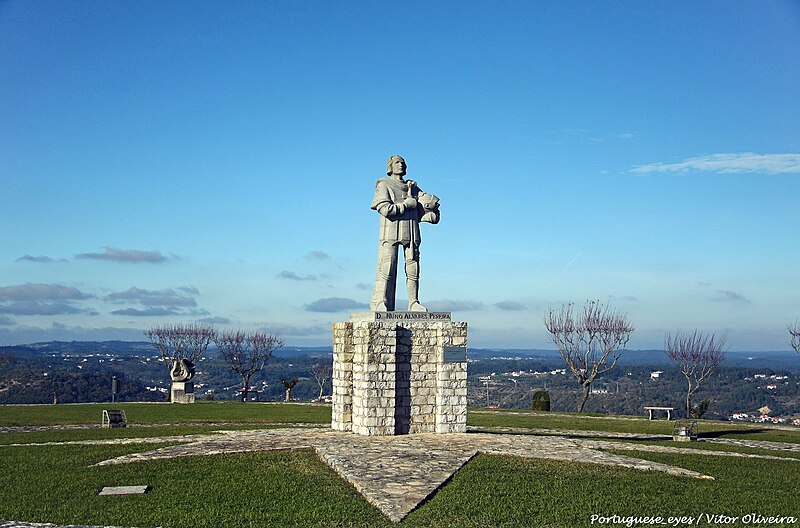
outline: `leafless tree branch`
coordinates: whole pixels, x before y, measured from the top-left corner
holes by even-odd
[[[796,352],[800,353],[800,321],[795,321],[794,324],[787,327],[790,334],[790,344]]]
[[[283,346],[284,342],[280,336],[260,332],[246,333],[238,330],[222,332],[215,339],[215,343],[222,357],[228,364],[231,369],[242,377],[242,401],[246,401],[250,386],[250,380],[253,375],[262,370],[274,351]]]
[[[323,364],[317,363],[311,366],[311,372],[318,384],[320,389],[318,399],[321,399],[323,395],[325,383],[329,380],[332,374],[332,364]]]
[[[158,350],[167,369],[172,369],[176,360],[185,359],[194,363],[204,354],[211,341],[215,338],[216,332],[211,326],[193,323],[158,326],[152,327],[144,333],[149,340]]]
[[[549,309],[544,318],[544,324],[565,363],[583,389],[583,397],[578,405],[577,412],[582,412],[590,394],[591,386],[597,376],[614,368],[635,328],[627,319],[627,315],[620,313],[598,301],[587,301],[579,314],[574,313],[574,304],[563,305],[558,309]]]
[[[685,333],[678,331],[673,334],[667,334],[665,341],[665,354],[670,358],[687,380],[686,411],[686,416],[690,418],[693,414],[692,396],[698,389],[717,369],[725,358],[724,348],[726,340],[725,336],[717,337],[715,333],[705,334],[696,330],[691,333]]]

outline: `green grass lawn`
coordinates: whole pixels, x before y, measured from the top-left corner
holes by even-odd
[[[191,405],[185,405],[166,403],[119,403],[64,405],[22,405],[0,406],[0,426],[100,424],[103,409],[121,409],[125,411],[129,424],[140,425],[179,423],[257,423],[261,424],[292,422],[329,423],[331,418],[331,406],[320,405],[224,402],[199,402]]]
[[[308,527],[384,527],[393,525],[309,449],[181,458],[97,467],[91,466],[98,461],[167,444],[92,445],[0,446],[0,519],[60,523],[134,526],[142,528],[303,526]],[[794,516],[799,520],[787,526],[800,526],[800,462],[652,453],[645,442],[641,451],[618,451],[625,455],[674,465],[714,476],[716,480],[700,480],[647,471],[502,456],[479,455],[455,474],[449,483],[401,522],[401,527],[591,526],[591,516],[678,516],[727,515],[741,518],[730,526],[751,526],[740,519],[749,514]],[[328,422],[330,408],[298,405],[204,404],[191,405],[125,404],[126,412],[137,415],[143,424],[187,423],[178,427],[139,427],[111,430],[51,431],[0,435],[0,440],[44,441],[81,439],[86,434],[113,437],[187,434],[218,429],[191,423],[216,422],[276,423],[281,422]],[[601,420],[568,415],[540,416],[505,413],[491,415],[471,413],[470,424],[581,430],[612,431],[669,434],[668,422],[622,419]],[[96,423],[103,405],[75,406],[0,407],[0,423],[24,424],[26,419],[43,426],[51,415],[71,423]],[[102,486],[149,484],[153,490],[143,496],[97,497]],[[723,424],[732,435],[771,440],[771,431],[744,432],[739,425]],[[800,431],[777,431],[795,443],[800,443]],[[724,446],[726,450],[767,454],[766,451]],[[704,518],[694,526],[715,526]],[[688,447],[671,441],[658,444]],[[693,450],[707,447],[691,443]]]
[[[503,427],[546,428],[560,430],[570,430],[631,433],[662,435],[671,435],[674,423],[666,420],[649,420],[643,417],[613,417],[606,415],[587,415],[568,413],[547,413],[510,410],[495,412],[472,412],[468,414],[468,425],[478,427]],[[756,424],[699,420],[700,437],[728,438],[800,443],[800,428],[786,429],[778,429]]]

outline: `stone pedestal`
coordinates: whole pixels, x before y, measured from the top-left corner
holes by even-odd
[[[171,403],[195,403],[194,382],[185,382],[173,381],[171,387]]]
[[[449,312],[367,312],[351,314],[349,322],[338,322],[333,324],[333,429],[367,435],[391,435],[426,432],[447,433],[466,432],[467,385],[467,323],[451,321]]]

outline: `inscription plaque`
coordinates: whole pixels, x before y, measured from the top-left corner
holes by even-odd
[[[404,311],[374,311],[372,312],[356,312],[350,314],[350,321],[377,321],[384,322],[405,321],[409,322],[414,321],[451,321],[451,312],[426,312]]]
[[[453,346],[451,347],[444,347],[444,362],[448,363],[461,362],[467,362],[467,348],[464,346]]]

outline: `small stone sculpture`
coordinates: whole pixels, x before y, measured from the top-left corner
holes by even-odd
[[[177,382],[186,382],[191,380],[195,374],[195,368],[194,364],[186,359],[178,359],[173,362],[173,366],[170,372],[171,380]]]
[[[419,301],[419,248],[421,241],[419,222],[438,223],[440,218],[438,197],[421,191],[414,180],[404,180],[407,166],[404,159],[397,154],[388,158],[386,172],[388,177],[377,180],[374,197],[371,208],[380,214],[379,251],[375,287],[370,306],[372,311],[394,311],[397,276],[398,251],[401,247],[404,253],[406,281],[408,293],[408,311],[428,311]]]

